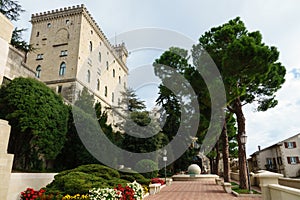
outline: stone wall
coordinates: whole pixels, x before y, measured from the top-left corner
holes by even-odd
[[[7,200],[19,200],[20,193],[28,188],[32,188],[36,190],[38,190],[43,187],[50,183],[54,180],[55,173],[12,173],[11,176],[8,195]]]
[[[10,42],[13,29],[13,25],[12,24],[5,16],[0,13],[0,28],[1,26],[0,33],[0,47],[1,45],[0,52],[0,85],[2,82],[3,78],[7,60],[9,48],[9,42]]]
[[[0,120],[0,199],[3,200],[7,199],[8,192],[10,179],[11,172],[13,161],[13,155],[9,154],[7,154],[7,150],[10,133],[10,126],[9,126],[7,121],[3,120]]]

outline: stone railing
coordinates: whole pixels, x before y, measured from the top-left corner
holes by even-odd
[[[300,179],[284,178],[279,178],[279,184],[285,186],[294,188],[299,189],[300,189]]]
[[[285,186],[279,185],[278,179],[283,177],[283,175],[281,174],[266,171],[266,172],[259,173],[254,175],[254,176],[259,178],[260,182],[261,191],[262,191],[263,200],[299,200],[300,198],[300,189],[297,189]]]

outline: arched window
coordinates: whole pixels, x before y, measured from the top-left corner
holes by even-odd
[[[41,67],[39,64],[36,69],[36,76],[35,74],[36,78],[40,78],[41,74]]]
[[[62,62],[60,66],[59,73],[60,77],[61,76],[65,75],[66,71],[66,66],[65,62]]]
[[[101,90],[100,89],[100,81],[101,80],[97,79],[97,91]]]
[[[86,79],[89,84],[90,82],[91,74],[89,69],[87,72],[87,76]]]
[[[99,52],[98,57],[100,63],[101,61],[101,52]]]
[[[115,69],[113,69],[113,77],[115,77]]]
[[[92,41],[90,41],[89,45],[89,49],[91,53],[93,48]]]
[[[119,75],[118,79],[119,77],[119,84],[121,84],[121,77]]]
[[[114,101],[114,92],[112,92],[112,104]]]
[[[107,86],[105,86],[105,89],[104,94],[107,98]]]

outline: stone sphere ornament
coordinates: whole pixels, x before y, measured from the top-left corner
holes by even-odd
[[[188,174],[193,174],[197,175],[201,174],[201,170],[199,166],[197,164],[193,164],[189,166],[188,169]]]

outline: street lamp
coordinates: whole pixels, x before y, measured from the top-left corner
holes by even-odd
[[[167,151],[165,148],[163,151],[163,156],[164,154],[163,159],[163,160],[165,164],[165,184],[166,182],[166,169],[167,155]]]
[[[250,176],[248,164],[248,161],[246,155],[246,151],[247,135],[246,136],[245,132],[243,132],[240,138],[241,140],[241,142],[244,148],[246,161],[247,176],[248,180],[248,189],[251,194],[251,189]]]

